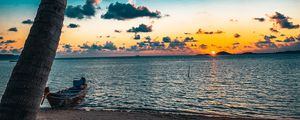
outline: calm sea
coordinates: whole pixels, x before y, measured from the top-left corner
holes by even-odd
[[[293,118],[300,119],[300,55],[243,55],[239,56],[219,56],[214,58],[201,56],[197,57],[150,57],[116,58],[78,59],[63,59],[55,60],[49,79],[48,84],[52,92],[71,86],[73,78],[85,76],[89,83],[89,92],[81,108],[103,109],[142,110],[149,110],[186,113],[198,113],[208,115],[213,115],[237,117],[250,117],[283,118]],[[0,61],[0,95],[2,95],[13,68],[16,63],[11,63],[7,61]],[[50,107],[47,103],[41,107]],[[189,66],[190,68],[190,77],[188,77]]]

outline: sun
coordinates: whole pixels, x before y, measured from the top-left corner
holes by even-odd
[[[216,52],[215,51],[211,51],[211,55],[214,56],[216,55]]]

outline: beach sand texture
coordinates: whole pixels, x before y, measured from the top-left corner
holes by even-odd
[[[244,118],[232,118],[214,117],[210,117],[198,115],[189,115],[171,114],[167,114],[155,112],[132,112],[112,111],[92,111],[72,110],[41,110],[38,115],[37,120],[230,120],[248,120]]]

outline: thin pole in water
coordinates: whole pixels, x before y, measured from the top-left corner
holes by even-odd
[[[188,78],[190,78],[190,70],[191,66],[189,66],[188,71]]]

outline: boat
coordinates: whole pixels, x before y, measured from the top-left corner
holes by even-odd
[[[54,93],[51,93],[49,87],[46,87],[44,93],[44,94],[41,105],[42,104],[43,104],[45,98],[47,98],[48,101],[52,109],[53,108],[72,108],[77,106],[83,102],[86,95],[88,91],[87,87],[86,80],[83,76],[80,80],[74,80],[73,82],[73,86],[64,90],[59,91]]]

